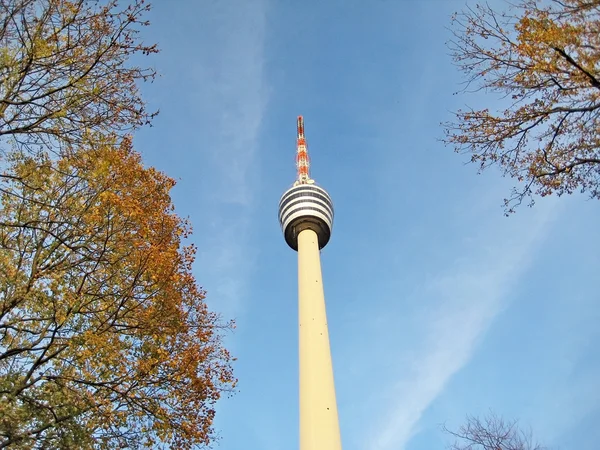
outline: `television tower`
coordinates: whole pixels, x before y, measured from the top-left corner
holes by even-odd
[[[297,120],[297,152],[296,157],[297,179],[291,188],[283,194],[279,203],[279,220],[287,244],[298,253],[299,331],[299,362],[300,450],[342,450],[335,393],[334,379],[330,348],[320,261],[320,250],[329,242],[333,221],[333,206],[330,196],[310,178],[309,170],[310,166],[304,132],[303,117],[299,116]]]

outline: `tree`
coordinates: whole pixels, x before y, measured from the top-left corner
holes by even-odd
[[[194,247],[181,245],[190,230],[188,225],[174,213],[169,192],[175,182],[153,168],[144,168],[129,139],[120,142],[110,141],[101,147],[79,148],[75,158],[13,152],[0,186],[2,206],[0,213],[0,448],[144,448],[158,443],[182,450],[210,442],[215,400],[235,386],[230,355],[222,346],[222,331],[231,327],[208,310],[191,271]]]
[[[183,244],[192,229],[175,214],[169,193],[175,182],[155,169],[145,168],[131,144],[130,132],[152,120],[137,89],[140,81],[152,80],[156,72],[131,64],[131,57],[157,51],[155,46],[142,43],[138,34],[148,7],[143,0],[131,0],[121,8],[115,0],[0,0],[0,448],[36,449],[172,447],[186,449],[208,444],[213,437],[214,405],[221,395],[234,389],[236,382],[231,369],[232,358],[222,344],[223,333],[233,327],[208,310],[192,272],[195,248]]]
[[[518,421],[506,421],[493,413],[490,413],[483,418],[468,416],[466,423],[459,428],[458,431],[453,431],[443,427],[444,431],[453,436],[457,440],[447,448],[453,450],[544,450],[544,447],[534,442],[531,432],[526,432],[518,427]]]
[[[484,170],[493,165],[499,166],[505,174],[516,179],[519,184],[504,202],[508,213],[528,197],[532,206],[534,196],[571,194],[576,191],[586,192],[593,198],[600,199],[600,33],[600,0],[523,0],[508,11],[499,14],[486,4],[467,9],[453,17],[453,39],[449,44],[454,60],[466,77],[465,91],[484,91],[500,94],[504,102],[502,110],[478,109],[469,108],[456,112],[454,120],[444,124],[446,136],[444,140],[458,151],[470,154],[470,160]]]
[[[72,151],[85,141],[96,140],[101,143],[106,136],[115,135],[124,136],[141,125],[148,123],[154,114],[147,112],[138,91],[136,82],[154,79],[155,71],[130,64],[131,57],[137,54],[149,54],[157,51],[156,45],[145,45],[138,37],[139,27],[147,24],[141,17],[148,7],[143,0],[134,0],[127,6],[120,10],[116,0],[102,1],[93,0],[0,0],[0,138],[17,148],[33,153],[41,148],[60,153]]]

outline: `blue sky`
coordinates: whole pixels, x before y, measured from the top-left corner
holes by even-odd
[[[467,414],[481,414],[491,409],[508,418],[517,418],[552,448],[596,449],[600,438],[600,301],[598,269],[600,265],[600,204],[581,196],[541,199],[532,210],[523,206],[510,219],[503,216],[502,201],[513,184],[494,169],[477,176],[475,167],[438,141],[442,134],[439,123],[464,104],[494,105],[494,97],[454,95],[461,79],[445,48],[450,17],[465,1],[351,0],[156,1],[143,36],[159,43],[162,52],[151,60],[162,76],[143,88],[150,107],[161,110],[153,125],[136,134],[136,145],[147,161],[179,181],[172,194],[179,214],[191,218],[198,255],[194,271],[212,309],[237,320],[238,328],[226,341],[238,360],[239,393],[220,402],[216,426],[221,438],[217,448],[224,450],[273,450],[298,448],[296,254],[285,245],[277,220],[278,197],[294,182],[295,117],[304,114],[313,178],[330,192],[337,210],[332,239],[321,254],[344,450],[443,450],[450,439],[440,431],[440,423],[457,428]]]

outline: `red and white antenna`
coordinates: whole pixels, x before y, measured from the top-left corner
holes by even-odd
[[[297,123],[297,147],[296,164],[297,168],[298,182],[302,184],[306,183],[310,180],[309,171],[310,165],[304,132],[304,124],[302,116],[298,116]]]

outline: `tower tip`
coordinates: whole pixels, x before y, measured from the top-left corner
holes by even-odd
[[[297,119],[297,150],[296,161],[298,181],[300,183],[306,183],[310,181],[309,172],[309,166],[310,166],[308,154],[304,132],[304,127],[303,116],[299,115]]]
[[[299,138],[304,137],[304,127],[303,116],[299,115],[297,119],[297,137]]]

